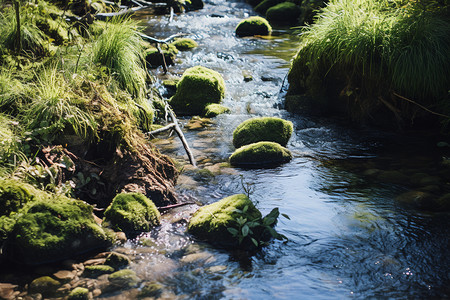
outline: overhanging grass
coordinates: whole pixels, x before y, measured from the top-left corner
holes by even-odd
[[[402,6],[400,1],[370,0],[332,0],[318,16],[316,22],[303,32],[303,43],[293,63],[289,80],[294,88],[303,79],[303,88],[308,88],[305,77],[322,79],[331,73],[338,74],[348,84],[353,81],[358,82],[361,95],[360,99],[385,95],[395,92],[424,104],[433,105],[446,97],[450,83],[450,23],[447,16],[431,11],[420,10],[416,7]]]

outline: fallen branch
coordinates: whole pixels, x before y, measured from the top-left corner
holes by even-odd
[[[399,98],[407,101],[418,106],[424,110],[434,115],[435,115],[446,118],[450,118],[450,116],[442,114],[432,111],[424,106],[412,100],[405,97],[394,92],[393,91],[393,95],[397,96]]]
[[[197,203],[193,202],[184,202],[186,203],[181,203],[169,205],[168,206],[158,207],[159,212],[160,211],[164,211],[175,208],[187,205],[197,205]]]
[[[172,35],[167,38],[163,40],[157,39],[153,37],[151,37],[142,33],[139,33],[139,35],[143,38],[148,40],[151,42],[162,44],[166,44],[176,38],[179,37],[189,35],[184,33],[179,33]]]
[[[145,133],[145,135],[155,135],[162,132],[173,129],[176,125],[175,123],[170,123],[172,124],[169,124],[161,128]]]

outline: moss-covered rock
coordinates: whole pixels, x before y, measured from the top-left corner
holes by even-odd
[[[81,287],[77,287],[73,289],[68,296],[67,300],[88,300],[89,298],[89,290],[86,288]]]
[[[221,75],[217,72],[201,66],[196,66],[186,70],[177,86],[176,94],[172,97],[170,103],[175,110],[176,111],[183,114],[202,114],[207,104],[220,103],[224,97],[225,93],[225,84]]]
[[[63,196],[53,197],[49,196],[44,200],[37,200],[32,202],[23,212],[17,220],[5,244],[4,250],[7,257],[14,261],[29,265],[58,261],[69,258],[81,253],[105,248],[112,245],[113,237],[94,221],[91,206],[81,201],[70,199]]]
[[[106,210],[104,220],[110,224],[114,230],[127,232],[148,231],[153,227],[159,225],[160,214],[153,202],[144,195],[139,193],[123,193],[116,195],[111,204]]]
[[[291,2],[284,2],[276,5],[267,9],[266,13],[266,17],[268,21],[272,23],[283,24],[288,24],[293,25],[297,23],[299,18],[301,14],[301,10],[300,7]]]
[[[231,227],[235,227],[236,221],[241,216],[250,220],[260,219],[262,216],[259,210],[255,207],[250,199],[245,194],[238,194],[236,195],[230,196],[212,204],[201,207],[192,217],[188,225],[188,232],[200,239],[225,246],[233,246],[237,245],[238,241],[227,229]],[[244,210],[245,207],[248,207],[244,216],[238,210]]]
[[[56,290],[61,286],[60,282],[48,276],[42,276],[32,281],[29,286],[28,291],[31,294],[41,294],[45,297],[50,297],[55,295],[56,294]]]
[[[221,114],[228,113],[231,111],[229,108],[222,105],[213,103],[206,106],[205,109],[204,116],[208,118],[211,118]]]
[[[249,167],[260,167],[273,166],[288,162],[293,158],[289,150],[283,147],[277,143],[271,142],[258,142],[241,147],[234,152],[229,158],[230,164],[234,166]]]
[[[86,266],[83,272],[83,276],[85,277],[94,278],[100,277],[98,276],[105,274],[110,274],[114,272],[115,270],[114,268],[108,265],[94,265],[90,266]]]
[[[179,38],[170,44],[176,47],[176,49],[180,50],[181,51],[187,51],[195,48],[199,46],[198,45],[197,42],[190,38]]]
[[[178,54],[178,50],[177,49],[174,45],[170,44],[163,44],[161,47],[161,52],[164,54],[162,55],[161,54],[156,47],[150,47],[145,50],[145,58],[147,63],[149,67],[154,68],[158,67],[163,65],[165,60],[166,65],[173,65],[175,61],[176,55]],[[163,56],[164,55],[164,59],[163,61]]]
[[[139,298],[145,298],[152,297],[156,298],[160,297],[163,291],[163,286],[160,284],[156,282],[148,282],[150,283],[146,283],[138,295]]]
[[[108,279],[114,286],[124,288],[130,288],[136,286],[140,281],[135,272],[129,269],[125,269],[113,273],[108,276]]]
[[[254,7],[254,9],[255,11],[262,15],[265,15],[268,9],[280,3],[285,2],[282,0],[264,0]]]
[[[257,16],[253,16],[243,20],[239,23],[238,24],[235,30],[236,35],[240,37],[248,36],[261,35],[268,35],[272,32],[272,28],[267,20],[261,17]]]
[[[8,216],[12,213],[16,212],[24,206],[25,204],[30,202],[30,201],[42,199],[44,194],[28,184],[14,180],[2,179],[4,180],[0,180],[0,216]]]
[[[110,266],[115,269],[118,270],[122,268],[127,267],[131,262],[131,260],[126,255],[115,252],[113,252],[109,254],[106,259],[105,264],[106,265]]]
[[[252,118],[241,123],[233,132],[233,145],[237,148],[253,143],[264,141],[276,142],[284,147],[286,146],[291,136],[293,129],[293,124],[289,121],[274,117],[263,117],[259,118]]]

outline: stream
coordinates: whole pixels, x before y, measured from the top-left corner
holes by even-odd
[[[419,180],[434,179],[442,191],[448,184],[441,165],[442,153],[436,150],[434,139],[420,139],[367,129],[351,129],[338,121],[291,114],[282,109],[287,83],[285,78],[299,43],[299,34],[291,29],[275,29],[271,38],[236,38],[234,28],[241,19],[254,14],[250,6],[242,1],[208,0],[202,10],[176,15],[170,23],[167,16],[154,16],[142,11],[136,15],[147,25],[144,33],[162,39],[179,32],[188,34],[200,45],[195,50],[178,53],[176,65],[169,67],[169,74],[179,76],[189,67],[201,65],[219,72],[225,79],[227,90],[223,104],[231,109],[231,113],[216,117],[205,127],[195,130],[184,129],[188,141],[198,162],[199,170],[189,167],[186,153],[179,139],[162,134],[153,142],[160,150],[186,165],[178,181],[177,189],[180,199],[207,205],[230,195],[243,192],[243,186],[252,188],[250,197],[265,215],[275,206],[291,219],[281,217],[275,229],[289,238],[287,242],[275,241],[252,257],[246,257],[197,242],[187,234],[185,218],[197,209],[196,205],[182,207],[162,216],[161,227],[121,246],[117,250],[135,256],[131,267],[145,282],[156,281],[164,287],[163,299],[311,299],[378,298],[413,299],[450,297],[449,214],[416,209],[398,202],[395,197],[410,190],[410,182],[414,174]],[[233,150],[232,132],[242,121],[256,116],[277,116],[294,122],[294,132],[287,146],[293,154],[292,161],[279,167],[267,169],[243,169],[224,166]],[[102,295],[103,298],[124,299],[131,297],[126,291],[118,295]],[[150,70],[161,79],[162,69]],[[244,74],[252,76],[253,80],[244,83]],[[182,118],[182,124],[187,125],[190,118]]]

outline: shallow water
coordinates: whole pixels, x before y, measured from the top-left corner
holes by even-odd
[[[215,70],[223,75],[228,89],[224,103],[233,113],[216,117],[212,125],[200,130],[185,130],[187,138],[199,163],[199,167],[213,172],[199,172],[187,167],[177,186],[181,199],[206,204],[243,191],[241,177],[254,188],[251,197],[263,214],[277,207],[291,219],[281,218],[275,229],[289,238],[287,243],[276,241],[253,257],[244,257],[198,243],[185,234],[186,225],[182,218],[196,210],[196,205],[184,207],[164,216],[162,228],[116,250],[133,254],[137,259],[132,267],[146,281],[159,281],[166,289],[163,296],[187,299],[271,299],[390,298],[446,298],[450,296],[450,259],[448,255],[450,219],[448,213],[424,212],[402,204],[394,199],[411,188],[412,175],[434,177],[440,193],[448,192],[448,178],[442,165],[442,154],[436,150],[435,141],[402,137],[372,130],[352,130],[331,120],[319,120],[306,116],[291,115],[281,108],[290,60],[295,53],[299,42],[298,35],[287,29],[275,29],[272,39],[245,38],[239,39],[234,36],[234,29],[240,19],[254,13],[244,2],[214,0],[206,3],[204,9],[175,16],[169,24],[167,16],[154,17],[140,11],[139,17],[145,21],[148,35],[164,38],[179,32],[188,34],[200,44],[194,51],[179,52],[177,64],[168,68],[171,74],[181,75],[187,67],[201,65]],[[233,151],[232,132],[239,123],[254,116],[278,116],[294,122],[294,132],[288,146],[294,157],[290,163],[271,169],[257,169],[223,168],[220,174],[214,174]],[[186,163],[187,157],[178,139],[163,136],[154,143],[164,152]],[[407,179],[402,181],[398,174],[389,179],[386,172],[398,171]],[[252,75],[253,81],[243,82],[243,72]],[[151,71],[160,76],[162,69]],[[385,176],[370,176],[384,172]]]

